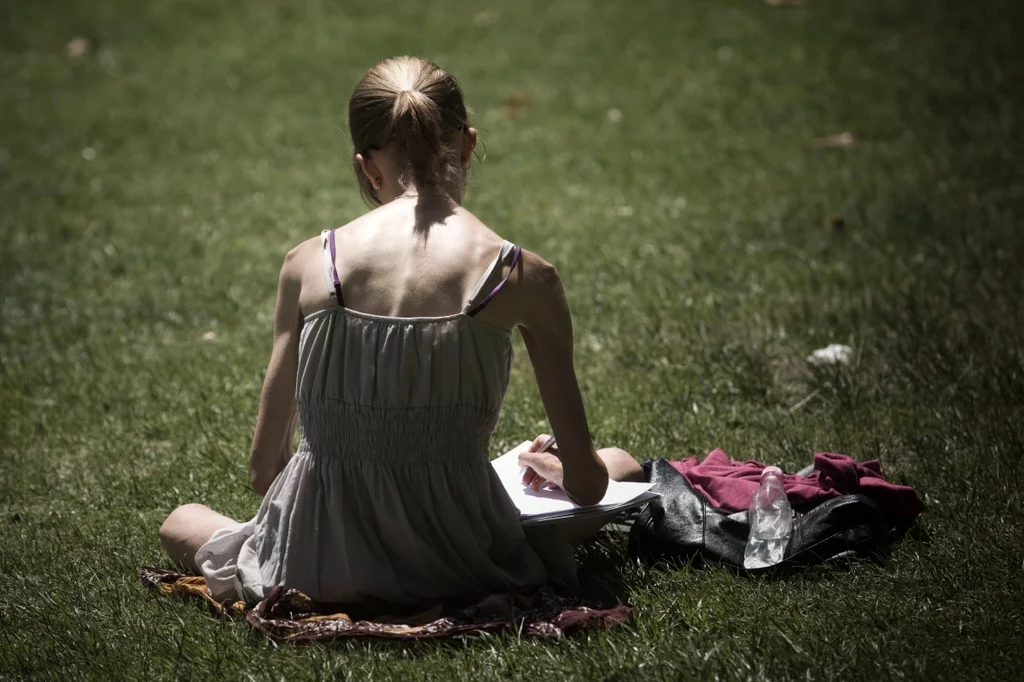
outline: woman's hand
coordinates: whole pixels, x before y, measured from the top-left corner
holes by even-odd
[[[522,481],[523,485],[534,490],[540,490],[548,486],[562,488],[563,472],[562,463],[558,456],[558,445],[552,445],[547,451],[538,452],[539,448],[549,439],[549,434],[541,434],[536,438],[527,452],[520,454],[518,461],[520,466],[526,468]]]

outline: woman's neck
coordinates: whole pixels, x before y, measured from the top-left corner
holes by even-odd
[[[415,198],[419,201],[425,200],[433,202],[437,201],[458,204],[459,202],[443,189],[435,185],[418,186],[410,182],[404,189],[396,183],[385,183],[379,193],[382,204],[387,204],[398,199]]]

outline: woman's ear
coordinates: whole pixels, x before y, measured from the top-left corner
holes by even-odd
[[[382,175],[377,165],[369,155],[356,154],[355,159],[364,174],[365,174],[374,190],[380,190],[382,181]]]
[[[464,130],[462,138],[461,161],[464,168],[468,168],[470,164],[477,142],[477,129],[470,127]]]

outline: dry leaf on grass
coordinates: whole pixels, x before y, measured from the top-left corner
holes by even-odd
[[[77,59],[83,58],[90,55],[92,51],[92,42],[88,39],[80,36],[73,38],[64,46],[63,51],[68,58]]]
[[[527,92],[516,92],[503,98],[501,103],[502,105],[501,112],[504,119],[513,119],[518,118],[521,114],[532,102],[532,96]]]
[[[474,15],[474,23],[478,28],[482,28],[493,25],[497,18],[497,12],[489,11],[482,11]]]
[[[855,146],[860,142],[859,138],[851,132],[845,131],[840,133],[815,139],[813,143],[816,148],[847,148]]]

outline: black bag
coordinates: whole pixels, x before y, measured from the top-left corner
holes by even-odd
[[[731,513],[713,507],[704,495],[692,488],[686,478],[663,459],[647,461],[643,466],[648,481],[654,483],[653,491],[662,497],[647,504],[639,513],[631,528],[628,545],[629,554],[647,561],[676,558],[697,563],[720,564],[741,568],[749,530],[746,511]],[[782,562],[776,566],[753,572],[809,565],[838,558],[871,556],[881,551],[887,542],[887,526],[879,507],[869,498],[862,495],[847,495],[829,500],[810,509],[794,510],[793,530]]]

